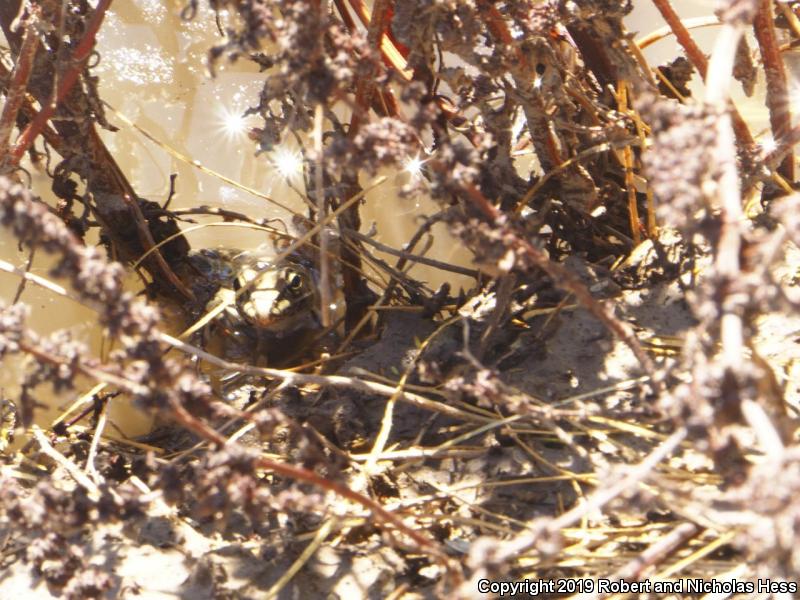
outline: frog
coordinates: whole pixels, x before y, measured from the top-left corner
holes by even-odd
[[[279,247],[273,248],[263,246],[253,250],[241,250],[221,247],[193,250],[188,253],[187,261],[195,275],[192,279],[193,291],[197,297],[198,308],[192,316],[196,320],[211,312],[219,313],[197,334],[203,338],[201,345],[215,354],[238,363],[282,368],[291,367],[329,352],[339,341],[336,331],[324,329],[321,324],[320,310],[319,277],[314,258],[306,255],[303,250],[292,253],[278,262],[274,257],[283,255]],[[300,420],[316,423],[324,433],[340,444],[352,448],[364,446],[367,438],[363,423],[358,415],[360,408],[344,395],[328,398],[318,406],[304,403],[283,405],[286,411]],[[212,386],[225,402],[242,410],[264,393],[266,380],[258,375],[228,370],[217,372],[212,368],[207,371]],[[335,296],[342,286],[339,272],[334,272],[333,291]]]
[[[189,251],[187,262],[196,275],[192,280],[192,288],[197,299],[192,315],[197,319],[210,312],[218,313],[203,331],[203,344],[227,359],[241,361],[260,366],[279,366],[289,360],[303,354],[304,348],[321,328],[319,313],[318,275],[313,261],[298,253],[293,253],[279,261],[275,260],[275,249],[261,247],[251,250],[217,247]]]

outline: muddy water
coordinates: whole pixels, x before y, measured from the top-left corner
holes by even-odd
[[[232,65],[219,62],[214,79],[208,76],[205,61],[207,49],[221,41],[214,19],[203,1],[195,21],[184,22],[177,16],[184,2],[157,0],[138,0],[115,3],[99,36],[101,96],[113,107],[107,117],[121,129],[116,133],[103,132],[103,138],[140,195],[159,202],[168,198],[170,174],[177,173],[177,193],[171,207],[220,206],[256,217],[285,218],[287,213],[264,199],[194,166],[200,164],[247,188],[253,188],[303,213],[303,203],[293,188],[301,187],[296,154],[289,146],[269,155],[254,156],[254,147],[246,138],[247,127],[258,125],[257,119],[242,117],[246,109],[256,103],[262,77],[246,60]],[[400,248],[419,226],[418,217],[435,211],[427,199],[407,200],[396,198],[402,178],[390,173],[385,184],[370,193],[361,213],[367,230],[373,221],[383,243]],[[32,322],[41,334],[65,326],[100,352],[103,334],[90,326],[94,318],[92,311],[29,285],[22,298],[33,306]],[[255,246],[265,241],[262,233],[228,227],[211,227],[186,234],[194,247],[224,245]],[[430,255],[440,260],[469,264],[468,256],[441,228],[436,228]],[[149,420],[126,407],[124,400],[114,405],[111,415],[116,425],[127,434],[137,434],[149,427]],[[629,28],[642,34],[664,25],[650,2],[640,1],[629,21]],[[470,280],[416,266],[413,274],[430,282],[431,287],[450,280],[456,289]],[[675,42],[669,37],[646,50],[647,58],[657,65],[675,56]],[[0,257],[21,266],[26,260],[6,233],[0,233]],[[711,15],[714,7],[712,2],[681,2],[677,5],[686,17]],[[5,302],[14,296],[18,281],[15,277],[0,273],[0,296]],[[13,396],[19,371],[4,367],[0,373],[0,387]],[[45,424],[74,398],[42,398],[53,408],[42,416]],[[695,36],[704,49],[710,49],[715,33],[714,27],[697,31]],[[49,266],[45,257],[36,257],[32,271],[45,275]],[[125,122],[124,115],[162,143],[155,144]],[[35,177],[35,191],[47,197],[48,179]],[[751,121],[764,111],[744,110]],[[174,155],[189,157],[188,162]]]

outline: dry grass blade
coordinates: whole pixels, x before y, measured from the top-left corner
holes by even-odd
[[[287,571],[266,593],[265,598],[270,599],[277,598],[280,593],[297,573],[302,569],[314,554],[338,525],[338,518],[332,517],[325,521],[322,526],[318,529],[312,542],[305,548],[303,552]]]

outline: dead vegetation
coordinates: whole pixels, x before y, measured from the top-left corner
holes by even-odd
[[[179,211],[139,197],[96,131],[110,126],[90,65],[95,37],[111,1],[16,0],[0,4],[0,22],[8,47],[0,68],[4,101],[0,121],[0,221],[24,249],[54,255],[56,267],[47,279],[3,261],[0,269],[92,308],[115,349],[100,357],[64,332],[41,336],[28,320],[23,288],[0,312],[0,358],[27,357],[19,397],[2,400],[3,443],[7,447],[0,476],[0,584],[72,598],[149,594],[148,577],[185,598],[338,595],[343,597],[480,597],[480,580],[572,581],[548,594],[604,596],[597,580],[686,580],[793,583],[799,578],[800,452],[797,442],[796,257],[800,239],[791,84],[782,56],[800,44],[800,6],[795,2],[725,0],[718,5],[717,44],[707,58],[667,0],[653,0],[686,56],[661,67],[649,65],[622,21],[631,6],[621,1],[374,0],[213,2],[225,40],[209,51],[209,62],[254,60],[265,83],[250,112],[264,121],[250,136],[263,153],[294,137],[303,148],[305,213],[293,215],[297,234],[246,214],[205,207]],[[190,306],[195,299],[183,219],[205,215],[271,229],[279,253],[309,251],[318,263],[321,331],[299,362],[281,367],[236,363],[205,348],[196,334],[211,317],[188,310],[185,335],[168,335],[159,307]],[[439,205],[403,248],[390,248],[363,230],[358,207],[383,168],[408,169],[415,170],[404,193],[430,195]],[[106,406],[123,396],[170,424],[143,440],[123,440],[109,431]],[[764,149],[729,98],[734,84],[751,94],[757,73],[764,73],[773,145]],[[474,269],[426,255],[426,239],[440,221],[471,250]],[[416,262],[475,279],[472,290],[431,289],[406,272]],[[47,430],[36,419],[39,391],[47,385],[78,400]],[[50,207],[29,188],[26,168],[46,170],[59,202]],[[142,298],[124,289],[125,266],[138,269],[147,284]],[[703,97],[693,98],[687,85],[692,70],[705,81]],[[345,308],[340,318],[328,310],[340,280]],[[181,16],[197,19],[198,0],[190,0]],[[235,387],[218,385],[220,375],[237,374]]]

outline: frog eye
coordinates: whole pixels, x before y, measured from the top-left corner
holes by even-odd
[[[295,292],[300,290],[302,286],[303,281],[301,276],[296,273],[290,273],[287,279],[288,286],[290,290]]]

